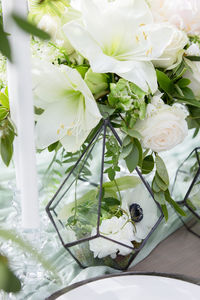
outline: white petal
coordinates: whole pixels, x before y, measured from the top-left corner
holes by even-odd
[[[54,103],[50,104],[43,114],[38,117],[38,121],[36,127],[36,142],[38,149],[42,149],[59,140],[65,136],[76,120],[77,106],[77,102],[72,100],[70,104],[66,101],[61,101]]]
[[[46,103],[50,103],[58,101],[63,100],[66,98],[66,94],[62,91],[65,91],[69,89],[73,89],[67,78],[64,72],[62,72],[60,68],[49,63],[38,59],[34,59],[33,62],[32,76],[33,82],[33,91],[35,96],[40,102],[40,107],[44,108],[46,107]]]
[[[157,79],[155,70],[152,63],[150,62],[133,62],[129,64],[132,66],[132,69],[128,72],[125,73],[117,72],[118,75],[134,83],[142,89],[143,91],[148,92],[149,90],[153,93],[155,93],[158,87],[157,84]]]

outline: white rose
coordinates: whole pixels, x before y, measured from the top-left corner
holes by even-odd
[[[130,242],[135,239],[134,232],[134,227],[132,223],[127,221],[127,217],[123,217],[118,218],[113,216],[111,219],[107,219],[103,220],[100,226],[100,234],[105,236],[116,241],[133,248],[133,244]],[[94,253],[94,257],[102,258],[110,255],[113,259],[116,258],[117,252],[121,255],[125,256],[131,253],[132,249],[129,248],[103,238],[99,237],[99,238],[94,239],[89,242],[90,250]],[[97,232],[96,228],[93,228],[91,236],[95,236]]]
[[[180,29],[184,30],[189,34],[195,35],[199,35],[200,33],[200,1],[198,0],[148,0],[149,3],[155,20],[158,22],[164,21],[168,21],[173,24],[177,26]]]
[[[136,122],[135,129],[139,131],[142,136],[142,143],[144,148],[148,148],[156,152],[159,152],[169,150],[173,148],[184,140],[188,132],[188,128],[186,120],[188,113],[183,105],[176,105],[171,106],[164,104],[161,98],[162,94],[153,97],[151,104],[148,104],[146,116],[145,120]]]
[[[189,86],[192,90],[195,96],[199,98],[200,98],[200,61],[190,61],[189,59],[185,59],[186,63],[189,65],[190,69],[189,71],[189,69],[185,72],[184,77],[190,79],[191,81],[191,82]]]
[[[175,26],[169,25],[173,33],[170,40],[169,41],[168,45],[164,51],[161,57],[157,60],[153,61],[153,62],[156,67],[167,68],[171,67],[176,63],[179,61],[179,57],[182,58],[182,54],[184,53],[183,49],[187,44],[189,41],[187,35],[182,31],[177,29]],[[167,26],[165,25],[164,25],[165,27]]]

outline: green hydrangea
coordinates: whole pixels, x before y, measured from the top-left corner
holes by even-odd
[[[133,111],[138,112],[140,118],[143,119],[145,116],[146,107],[145,100],[146,93],[134,84],[124,79],[120,79],[117,83],[111,83],[110,86],[110,91],[111,91],[108,97],[109,104],[114,108],[119,109],[123,112]]]

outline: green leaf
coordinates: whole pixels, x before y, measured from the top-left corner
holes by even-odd
[[[195,96],[192,90],[193,89],[187,88],[189,87],[185,87],[181,89],[183,90],[182,91],[183,93],[185,98],[190,99],[195,99]]]
[[[199,101],[194,99],[189,99],[178,96],[176,96],[176,98],[178,101],[178,102],[193,106],[199,108],[200,108],[200,99]]]
[[[157,172],[160,177],[164,182],[168,187],[169,185],[169,179],[168,172],[167,170],[164,162],[160,156],[156,155],[156,166]]]
[[[126,157],[125,161],[128,169],[131,174],[135,169],[137,166],[139,162],[140,156],[138,148],[136,145],[134,145],[132,150],[130,154]]]
[[[11,141],[9,136],[7,134],[6,136],[2,136],[0,140],[0,151],[2,159],[6,166],[9,166],[13,153],[13,144],[12,142],[14,141]]]
[[[176,202],[172,199],[170,194],[168,189],[165,193],[165,198],[168,203],[174,208],[176,212],[182,216],[186,216],[187,215],[185,211],[179,206],[177,202]]]
[[[134,138],[141,139],[142,138],[141,134],[137,131],[133,129],[123,128],[122,131],[123,131],[129,136]]]
[[[190,200],[191,199],[187,199],[186,202],[189,207],[195,211],[197,210],[197,209]]]
[[[123,141],[123,147],[124,147],[128,145],[131,143],[132,143],[132,139],[128,136],[126,136]]]
[[[54,143],[49,146],[48,147],[48,151],[50,152],[54,152],[52,151],[56,150],[57,146],[59,145],[59,141],[58,141]]]
[[[191,82],[189,79],[185,78],[181,78],[178,82],[178,86],[181,88],[184,88],[188,86]]]
[[[106,105],[100,104],[98,104],[98,107],[102,116],[104,117],[102,118],[106,118],[105,119],[112,115],[114,112],[116,110]]]
[[[120,201],[118,199],[111,197],[106,197],[108,198],[104,198],[102,202],[105,202],[107,204],[105,205],[111,206],[120,205]]]
[[[0,121],[4,120],[4,119],[8,116],[9,112],[7,108],[3,107],[0,106]]]
[[[164,91],[169,94],[172,94],[173,93],[175,88],[174,87],[173,81],[164,73],[158,70],[156,70],[156,71],[158,82],[163,91]]]
[[[125,159],[131,152],[133,148],[133,144],[131,142],[130,144],[126,145],[128,146],[122,147],[122,151],[120,155],[120,159]]]
[[[104,183],[103,186],[106,192],[110,190],[114,190],[112,191],[117,192],[119,188],[120,192],[121,191],[136,187],[141,182],[140,178],[137,177],[139,176],[123,176],[125,177],[116,178],[115,181],[107,182]]]
[[[107,172],[108,174],[109,179],[112,181],[115,179],[115,174],[116,176],[115,170],[113,168],[109,168]]]
[[[95,73],[91,70],[93,69],[89,69],[85,75],[85,81],[91,91],[94,95],[96,99],[108,93],[109,91],[109,76],[106,74]]]
[[[168,210],[166,204],[162,205],[161,206],[165,219],[167,223],[168,220]]]
[[[155,181],[157,185],[160,189],[160,190],[165,191],[168,189],[168,185],[165,184],[165,183],[160,177],[156,171],[155,177]]]
[[[78,72],[79,72],[83,79],[85,78],[85,74],[87,73],[89,66],[87,65],[79,65],[75,67]]]
[[[0,93],[0,102],[2,105],[3,106],[9,110],[9,100],[7,95],[1,92]]]
[[[152,155],[149,155],[145,157],[142,164],[142,173],[145,174],[149,174],[154,168],[154,160]]]
[[[154,193],[154,197],[156,201],[157,202],[161,205],[165,205],[165,195],[163,191],[161,191],[157,193]]]
[[[21,285],[20,281],[9,268],[7,260],[4,256],[0,255],[0,290],[2,290],[6,292],[7,293],[16,293],[20,291],[21,289]]]
[[[138,148],[139,154],[139,160],[138,164],[141,168],[142,165],[143,157],[143,150],[141,144],[138,139],[134,139],[134,143],[137,148]]]
[[[10,44],[8,38],[8,34],[4,32],[3,27],[2,23],[1,25],[0,23],[0,52],[11,61],[12,60],[11,49]]]
[[[186,58],[192,61],[200,61],[200,56],[187,56]]]
[[[152,188],[155,193],[157,193],[161,191],[160,187],[158,186],[155,180],[155,176],[152,183]]]
[[[14,14],[12,16],[15,22],[21,29],[30,34],[44,40],[48,40],[50,39],[50,35],[42,30],[38,28],[34,25],[25,19],[18,15]]]

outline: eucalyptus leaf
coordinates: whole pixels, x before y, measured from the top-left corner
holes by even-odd
[[[187,215],[185,211],[181,208],[179,204],[172,199],[170,194],[168,189],[165,193],[165,198],[168,203],[173,207],[178,214],[182,216],[186,216]]]
[[[128,136],[126,136],[123,141],[123,147],[125,147],[131,143],[132,143],[132,139]]]
[[[158,186],[155,180],[155,176],[152,183],[152,188],[155,193],[157,193],[161,191],[160,187]]]
[[[168,205],[164,204],[162,206],[161,204],[162,211],[164,215],[166,222],[168,221],[168,211],[167,206]]]
[[[154,193],[154,197],[156,201],[157,202],[161,205],[165,205],[165,195],[163,191],[161,191],[157,193]]]
[[[166,185],[166,184],[160,177],[156,171],[155,177],[155,181],[157,185],[160,189],[160,190],[165,191],[168,189],[168,185]]]
[[[98,107],[102,116],[104,117],[102,118],[106,118],[105,119],[112,115],[114,112],[116,110],[106,105],[100,104],[98,102]]]
[[[131,142],[130,144],[126,145],[128,146],[122,147],[122,151],[120,155],[120,159],[125,159],[131,152],[133,148],[133,144]]]
[[[142,163],[142,173],[145,174],[149,174],[154,168],[154,160],[152,155],[149,155],[145,157]]]
[[[134,171],[138,164],[139,163],[140,155],[138,148],[135,144],[131,152],[125,159],[126,164],[129,171],[131,174]]]
[[[123,128],[122,131],[123,131],[129,136],[134,138],[141,139],[142,138],[141,134],[137,131],[133,129]]]
[[[160,177],[164,182],[168,187],[169,185],[169,177],[168,172],[167,170],[164,162],[160,156],[156,155],[156,166],[157,172]]]
[[[105,190],[105,192],[111,190],[115,191],[114,192],[127,190],[128,189],[136,187],[141,181],[139,177],[137,176],[123,176],[125,177],[116,178],[115,181],[107,182],[104,183],[103,186]]]

